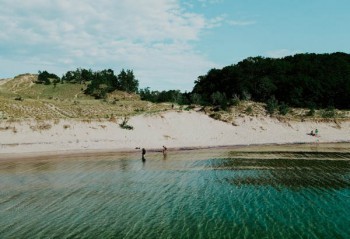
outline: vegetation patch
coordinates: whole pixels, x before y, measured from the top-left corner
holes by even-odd
[[[221,118],[222,118],[220,113],[213,113],[209,115],[210,117],[216,120],[221,120]]]
[[[130,120],[126,117],[125,116],[121,124],[118,125],[123,129],[129,130],[133,130],[134,128],[133,126],[129,125],[128,124],[128,120]]]
[[[30,126],[30,128],[34,131],[39,131],[48,130],[52,128],[52,125],[48,123],[44,122],[38,122],[38,124],[34,126]]]
[[[337,114],[336,113],[335,109],[331,107],[332,108],[326,108],[328,109],[321,110],[321,117],[326,118],[332,118],[336,117]]]

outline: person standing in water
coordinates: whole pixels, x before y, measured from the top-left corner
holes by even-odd
[[[167,155],[167,147],[163,146],[162,152],[164,157],[164,159]]]
[[[145,162],[146,161],[145,156],[146,152],[145,148],[142,148],[142,161]]]

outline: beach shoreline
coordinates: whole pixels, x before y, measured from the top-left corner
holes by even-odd
[[[314,152],[323,153],[339,152],[346,153],[350,153],[350,141],[345,142],[336,142],[320,143],[316,145],[313,143],[299,143],[277,144],[278,143],[268,144],[242,145],[207,146],[199,147],[190,147],[172,148],[168,149],[168,154],[189,153],[195,152],[208,153],[215,155],[218,152],[245,153],[284,152],[298,153],[302,152],[307,153],[316,153]],[[56,151],[48,151],[40,152],[0,154],[0,161],[15,160],[29,160],[52,159],[61,159],[82,158],[98,156],[99,157],[119,157],[130,156],[138,158],[141,158],[141,149],[100,149],[98,150],[78,150]],[[147,149],[147,155],[162,155],[161,149],[155,148]]]
[[[179,112],[171,111],[157,114],[133,116],[127,122],[134,129],[130,130],[121,128],[118,121],[113,122],[105,120],[87,122],[83,121],[68,119],[40,121],[26,120],[10,122],[0,122],[0,133],[1,137],[0,148],[0,159],[24,157],[33,157],[53,155],[89,154],[108,153],[114,154],[121,153],[131,153],[138,152],[142,148],[146,148],[148,152],[161,152],[162,146],[166,145],[169,151],[191,150],[225,148],[252,148],[283,145],[323,145],[332,143],[345,144],[350,143],[350,122],[300,122],[292,121],[286,122],[270,117],[253,117],[245,116],[237,118],[234,125],[213,119],[203,113],[193,111]],[[319,129],[318,137],[309,135],[310,130]]]

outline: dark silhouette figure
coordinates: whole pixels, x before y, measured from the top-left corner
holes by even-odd
[[[142,148],[142,161],[145,162],[146,161],[145,156],[146,152],[145,148]]]
[[[167,155],[167,147],[163,146],[163,149],[162,152],[165,159]]]

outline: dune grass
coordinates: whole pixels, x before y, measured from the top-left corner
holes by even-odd
[[[77,84],[66,84],[46,85],[36,84],[37,75],[29,74],[24,74],[17,77],[0,85],[0,119],[22,119],[29,118],[41,120],[66,118],[87,119],[113,118],[114,117],[129,116],[146,112],[156,112],[163,111],[171,107],[167,104],[154,104],[145,101],[141,101],[138,95],[117,91],[109,94],[107,98],[103,100],[98,100],[84,94],[85,85]]]

